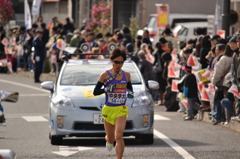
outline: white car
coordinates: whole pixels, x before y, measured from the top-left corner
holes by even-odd
[[[64,137],[69,137],[73,136],[78,137],[105,136],[103,121],[101,114],[101,110],[105,102],[105,95],[95,96],[92,94],[96,83],[101,72],[103,72],[111,68],[111,64],[110,60],[84,59],[80,60],[70,60],[64,63],[55,85],[52,81],[43,82],[41,85],[43,89],[51,90],[49,110],[49,117],[50,131],[49,135],[52,145],[60,145],[62,142]],[[139,139],[144,143],[152,144],[154,140],[153,133],[154,111],[154,103],[151,95],[146,87],[145,82],[138,68],[133,61],[126,60],[122,69],[131,73],[131,80],[133,87],[135,96],[134,99],[127,99],[126,105],[129,107],[129,116],[127,119],[126,127],[124,132],[124,136],[134,136]],[[154,89],[158,89],[158,83],[154,81],[148,81],[149,87]]]
[[[193,39],[197,38],[198,35],[196,35],[196,29],[201,29],[203,33],[203,34],[207,34],[208,23],[206,22],[191,22],[189,23],[177,23],[173,30],[173,34],[176,39],[180,42],[180,41],[184,41],[185,42],[191,39]]]
[[[171,28],[173,28],[175,27],[177,23],[184,23],[201,22],[207,22],[209,17],[212,15],[198,14],[169,14],[169,19],[168,17],[169,22],[168,22]],[[164,29],[159,29],[157,26],[157,14],[151,14],[149,18],[150,18],[148,24],[144,29],[147,29],[149,32],[150,38],[151,36],[151,41],[154,43],[158,42],[163,30]],[[143,34],[143,30],[138,30],[137,35],[141,35]]]

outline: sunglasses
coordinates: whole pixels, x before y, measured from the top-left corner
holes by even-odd
[[[114,60],[112,61],[116,64],[123,64],[124,62],[125,61],[120,61]]]

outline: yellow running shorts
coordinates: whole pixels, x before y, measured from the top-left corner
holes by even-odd
[[[126,118],[128,118],[128,107],[124,105],[120,106],[110,106],[104,105],[103,109],[102,110],[102,116],[104,120],[113,125],[115,125],[115,121],[117,117],[118,119],[118,117],[126,115]]]

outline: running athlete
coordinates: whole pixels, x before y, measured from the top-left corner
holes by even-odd
[[[116,155],[116,159],[121,159],[123,155],[124,149],[124,145],[123,134],[126,124],[126,119],[128,116],[128,107],[125,105],[127,97],[130,98],[134,98],[133,90],[131,82],[130,73],[126,72],[121,69],[126,59],[126,53],[117,48],[112,51],[110,55],[110,59],[112,63],[112,68],[101,74],[95,87],[93,94],[98,95],[105,93],[105,104],[102,110],[102,116],[104,120],[104,126],[106,134],[105,138],[106,142],[106,147],[108,151],[112,151],[114,140],[116,143],[115,147]],[[101,88],[104,84],[104,89]]]

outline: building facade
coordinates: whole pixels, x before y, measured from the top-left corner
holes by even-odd
[[[168,4],[170,14],[173,13],[201,14],[215,14],[215,9],[217,0],[162,0],[42,0],[41,13],[43,17],[45,23],[49,23],[54,16],[57,16],[60,21],[64,23],[66,18],[69,17],[72,19],[76,27],[77,28],[81,28],[82,24],[84,18],[91,18],[92,6],[100,1],[104,1],[112,6],[112,28],[121,28],[123,24],[130,26],[130,18],[134,17],[138,20],[140,28],[144,27],[148,22],[151,14],[156,14],[156,8],[155,4],[159,3],[164,4]],[[24,24],[24,0],[12,0],[16,14],[15,19],[18,25]],[[231,0],[231,8],[239,13],[240,7],[240,0]],[[233,26],[236,28],[239,28],[239,22]],[[28,0],[30,7],[33,0]],[[222,2],[224,0],[218,0]],[[220,4],[222,8],[223,4]]]

